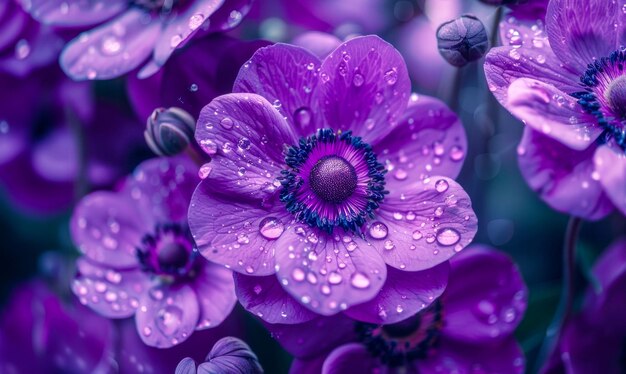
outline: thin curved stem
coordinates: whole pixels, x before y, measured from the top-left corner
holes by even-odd
[[[564,240],[563,255],[563,268],[562,291],[558,307],[551,323],[548,328],[536,362],[535,372],[539,372],[541,368],[549,358],[555,348],[561,333],[563,327],[569,318],[571,313],[574,295],[574,285],[576,245],[582,223],[582,219],[577,217],[571,216],[568,222]]]

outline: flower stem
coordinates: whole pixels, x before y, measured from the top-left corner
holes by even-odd
[[[536,367],[534,372],[539,372],[541,368],[548,361],[558,342],[562,330],[570,316],[573,302],[574,292],[575,259],[576,255],[576,245],[582,222],[581,218],[570,216],[565,234],[563,252],[563,269],[562,292],[558,307],[551,323],[548,328],[536,362]]]

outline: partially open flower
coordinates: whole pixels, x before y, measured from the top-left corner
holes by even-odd
[[[257,357],[247,344],[241,340],[233,337],[226,337],[217,341],[207,356],[204,362],[196,367],[196,363],[192,358],[188,357],[182,359],[176,368],[176,374],[188,374],[205,373],[209,374],[216,373],[257,374],[263,373],[263,369],[259,363]]]
[[[438,48],[443,58],[451,64],[458,67],[462,67],[471,62],[479,59],[487,52],[489,45],[488,37],[484,26],[480,20],[476,17],[471,15],[464,15],[454,20],[446,22],[439,26],[437,33]]]
[[[163,156],[173,156],[184,151],[193,139],[195,127],[195,120],[191,115],[182,109],[176,107],[166,108],[158,108],[153,111],[152,115],[148,118],[144,135],[146,142],[152,151],[158,155]]]

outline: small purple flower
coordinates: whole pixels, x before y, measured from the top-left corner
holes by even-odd
[[[626,57],[623,27],[624,1],[584,0],[553,0],[548,3],[544,31],[542,19],[529,23],[531,13],[524,13],[522,6],[515,11],[525,16],[519,20],[511,17],[501,25],[505,46],[492,49],[486,57],[485,70],[489,87],[502,105],[526,124],[524,135],[518,149],[520,167],[527,182],[554,209],[589,219],[600,219],[616,208],[626,215],[626,114],[623,109],[626,104],[626,76],[622,67]],[[530,9],[540,9],[545,2],[532,2]]]
[[[304,48],[283,44],[262,48],[242,67],[234,86],[235,93],[218,97],[202,110],[196,128],[196,140],[213,159],[203,180],[194,193],[189,211],[189,225],[200,252],[208,259],[235,270],[239,296],[246,308],[269,322],[299,323],[312,318],[317,314],[332,315],[342,311],[369,321],[405,318],[390,310],[404,302],[409,315],[424,307],[444,290],[448,259],[470,243],[476,231],[476,219],[466,192],[452,179],[459,173],[465,153],[466,141],[463,127],[454,113],[436,99],[411,94],[405,63],[394,48],[375,36],[355,38],[339,46],[322,61]],[[404,301],[400,297],[404,290],[416,298]]]
[[[591,271],[596,283],[588,289],[580,314],[573,317],[567,322],[561,334],[557,348],[553,353],[548,363],[541,371],[545,374],[555,374],[559,373],[572,374],[599,373],[615,374],[624,373],[626,366],[624,360],[624,349],[626,349],[626,321],[623,314],[626,309],[626,299],[624,295],[626,291],[626,238],[622,238],[612,243],[598,260]]]
[[[418,372],[424,374],[450,372],[522,373],[524,369],[524,356],[512,334],[521,320],[526,308],[527,291],[520,272],[510,258],[500,252],[481,246],[473,246],[450,260],[451,268],[448,285],[442,296],[422,311],[397,323],[383,325],[359,322],[340,315],[329,317],[321,317],[302,324],[289,325],[279,324],[267,326],[284,348],[296,357],[291,369],[292,373],[306,372],[310,373],[377,372]]]
[[[22,285],[15,290],[0,318],[0,373],[108,373],[110,369],[110,358],[114,353],[113,342],[114,328],[110,322],[87,309],[77,302],[66,304],[41,281],[37,280]]]
[[[82,303],[108,318],[125,318],[135,315],[137,331],[146,344],[162,348],[177,345],[189,337],[194,331],[217,326],[228,316],[236,301],[231,271],[207,262],[196,254],[186,221],[186,212],[193,189],[198,182],[197,169],[184,158],[149,160],[141,164],[118,192],[99,191],[87,195],[75,209],[71,222],[72,238],[84,256],[78,260],[79,275],[71,287]]]
[[[237,26],[249,9],[252,0],[229,0],[225,1],[203,0],[101,0],[85,2],[81,0],[20,0],[25,10],[43,24],[59,27],[82,28],[101,24],[95,28],[82,33],[67,44],[60,57],[60,63],[64,71],[75,80],[98,79],[111,79],[127,73],[138,67],[149,58],[151,59],[139,72],[139,76],[146,77],[157,71],[167,60],[175,50],[182,47],[197,34],[226,30]]]
[[[258,361],[257,357],[247,344],[238,338],[230,337],[225,337],[216,342],[203,363],[196,367],[196,363],[190,356],[180,361],[176,369],[176,374],[217,374],[222,373],[245,374],[262,374],[263,370]]]

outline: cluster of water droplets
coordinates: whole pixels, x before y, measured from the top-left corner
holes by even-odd
[[[526,306],[526,291],[520,290],[511,296],[511,298],[504,303],[498,301],[497,303],[491,300],[485,299],[481,300],[473,307],[472,312],[477,319],[488,326],[489,333],[491,337],[496,338],[503,334],[510,332],[522,317]],[[506,281],[502,280],[499,284],[505,285]]]
[[[134,279],[126,279],[122,273],[113,269],[108,269],[94,268],[89,271],[88,277],[81,277],[74,280],[72,286],[73,292],[77,295],[80,302],[84,305],[88,305],[106,315],[114,317],[128,316],[132,315],[139,306],[138,296],[144,289],[144,283]]]

